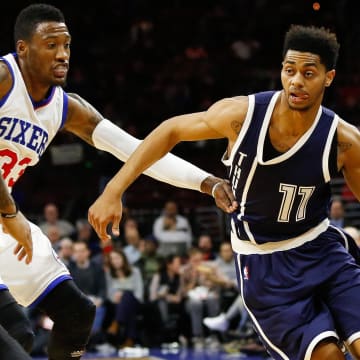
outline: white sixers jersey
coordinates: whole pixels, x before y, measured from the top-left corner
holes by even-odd
[[[0,100],[0,168],[4,179],[10,190],[15,183],[28,166],[35,165],[66,119],[68,98],[66,93],[59,87],[53,87],[50,91],[48,97],[39,103],[35,103],[29,96],[14,54],[9,54],[0,59],[6,63],[12,75],[13,84],[8,94]],[[2,227],[0,225],[0,290],[7,287],[15,298],[22,306],[27,306],[40,300],[60,282],[71,278],[68,270],[53,251],[50,241],[35,224],[30,223],[33,242],[33,261],[28,265],[23,261],[19,262],[13,252],[16,242],[12,237],[2,231]]]
[[[0,167],[5,181],[10,190],[15,183],[25,170],[27,166],[32,166],[36,164],[43,153],[65,121],[67,113],[68,96],[60,86],[52,87],[47,98],[40,102],[34,102],[29,95],[16,60],[16,54],[10,53],[0,59],[6,63],[11,73],[13,80],[13,84],[11,89],[7,95],[0,100]]]

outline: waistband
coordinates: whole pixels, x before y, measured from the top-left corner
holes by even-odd
[[[237,253],[246,255],[255,254],[267,254],[272,253],[278,251],[284,251],[301,246],[307,242],[311,241],[318,237],[322,232],[326,231],[329,225],[329,219],[324,219],[321,223],[304,233],[296,237],[289,239],[276,242],[269,242],[262,244],[258,244],[251,242],[247,240],[240,240],[232,230],[231,235],[231,242],[233,250]]]

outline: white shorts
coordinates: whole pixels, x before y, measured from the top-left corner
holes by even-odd
[[[26,264],[24,260],[19,261],[13,253],[15,247],[17,243],[12,237],[2,231],[2,227],[0,225],[0,289],[6,285],[18,303],[24,306],[28,306],[40,300],[59,283],[67,279],[71,278],[69,271],[52,248],[50,241],[44,233],[33,223],[29,222],[31,228],[33,244],[33,258],[31,264]]]

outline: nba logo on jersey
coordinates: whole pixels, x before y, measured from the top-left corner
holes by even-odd
[[[249,271],[248,266],[245,266],[243,269],[243,279],[245,280],[249,280]]]

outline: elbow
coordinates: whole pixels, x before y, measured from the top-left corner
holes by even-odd
[[[165,136],[166,140],[167,138],[168,147],[172,148],[180,142],[181,142],[180,133],[179,129],[177,125],[178,121],[178,117],[174,117],[172,118],[164,121],[160,126],[161,130]]]

